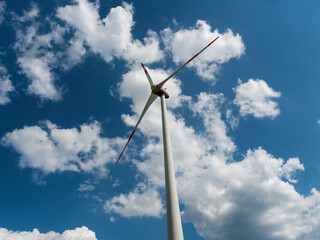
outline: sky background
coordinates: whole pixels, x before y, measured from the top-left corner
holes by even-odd
[[[185,240],[238,240],[243,239],[278,240],[312,240],[320,238],[320,166],[319,162],[320,118],[319,106],[320,72],[320,32],[319,1],[251,1],[140,1],[126,2],[107,0],[66,0],[38,1],[0,0],[0,195],[0,239],[63,240],[166,239],[166,224],[160,101],[156,100],[144,118],[118,165],[114,165],[150,94],[149,84],[139,63],[144,63],[155,83],[160,82],[212,40],[219,35],[219,39],[197,58],[166,84],[170,97],[167,102],[172,145]]]

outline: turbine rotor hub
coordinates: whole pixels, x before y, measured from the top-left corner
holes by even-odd
[[[152,85],[151,87],[152,93],[153,93],[158,96],[161,97],[163,95],[165,95],[165,98],[169,98],[169,95],[165,88],[161,87],[157,85]]]

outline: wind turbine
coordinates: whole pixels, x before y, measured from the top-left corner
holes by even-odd
[[[163,132],[164,158],[165,175],[166,195],[167,217],[167,232],[168,240],[184,240],[183,235],[179,205],[174,169],[169,131],[167,120],[167,114],[165,98],[169,98],[169,93],[162,87],[165,83],[182,69],[200,54],[219,38],[219,35],[200,51],[191,58],[164,80],[158,84],[155,85],[144,65],[141,63],[147,78],[150,84],[151,89],[151,93],[143,110],[131,134],[118,159],[115,164],[117,164],[141,121],[149,107],[150,107],[157,97],[161,97],[162,124]]]

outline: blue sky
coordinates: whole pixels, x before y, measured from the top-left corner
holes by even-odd
[[[114,164],[136,122],[149,94],[149,85],[139,62],[144,63],[157,84],[218,35],[220,39],[166,84],[170,97],[167,101],[172,144],[184,234],[184,239],[209,240],[262,239],[299,240],[318,239],[320,234],[319,142],[320,138],[319,90],[320,22],[318,1],[203,1],[135,1],[131,2],[78,0],[32,1],[2,1],[0,3],[0,160],[0,239],[64,240],[77,239],[91,240],[128,239],[166,239],[166,225],[160,101],[156,101],[147,113],[118,165]]]

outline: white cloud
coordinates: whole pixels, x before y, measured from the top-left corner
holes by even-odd
[[[237,128],[239,123],[239,117],[234,115],[233,113],[233,109],[231,108],[227,108],[225,114],[226,116],[226,120],[229,125],[231,128],[233,130]]]
[[[70,44],[66,51],[66,57],[64,63],[62,67],[66,70],[70,69],[80,63],[84,60],[84,57],[87,51],[84,45],[83,39],[76,33],[74,37],[71,40],[70,38],[69,44]]]
[[[273,118],[280,114],[280,110],[277,103],[271,99],[280,97],[282,93],[274,91],[270,86],[269,88],[268,84],[263,80],[259,79],[253,80],[255,79],[249,79],[247,83],[242,83],[240,79],[238,82],[238,86],[234,88],[236,95],[234,100],[234,104],[238,105],[240,108],[240,115],[245,116],[251,114],[258,118],[267,117]]]
[[[297,237],[297,240],[311,240],[320,239],[320,227],[319,227],[317,228],[316,228],[311,232],[310,233],[301,235],[298,239]]]
[[[292,177],[294,177],[294,173],[298,170],[305,170],[303,164],[300,164],[300,162],[298,158],[290,158],[283,166],[283,177],[285,177],[290,182],[295,183],[298,181]]]
[[[144,44],[139,40],[136,39],[129,44],[126,51],[123,54],[123,58],[130,63],[134,63],[135,62],[139,63],[142,62],[146,64],[155,62],[164,59],[164,54],[159,45],[160,44],[159,39],[157,33],[151,30],[150,29],[147,33],[147,37],[144,38]]]
[[[14,88],[10,79],[10,77],[7,72],[6,68],[0,64],[0,105],[4,105],[11,102],[10,97],[9,99],[8,93],[14,91]]]
[[[86,44],[91,48],[93,52],[100,54],[106,62],[111,62],[114,56],[119,56],[127,48],[128,44],[131,40],[131,30],[134,24],[132,14],[133,16],[133,6],[123,2],[123,6],[119,6],[111,9],[107,17],[101,20],[98,11],[99,5],[96,3],[91,3],[86,0],[75,0],[76,5],[68,5],[57,10],[57,17],[65,21],[77,30],[80,37],[85,40]]]
[[[233,34],[232,30],[228,29],[225,33],[219,33],[217,29],[211,32],[211,26],[199,19],[194,27],[187,29],[182,29],[174,33],[170,28],[163,30],[162,35],[162,39],[166,47],[166,50],[172,54],[173,60],[176,64],[181,64],[189,59],[215,38],[220,35],[220,38],[203,53],[189,64],[188,67],[195,67],[198,75],[205,80],[215,81],[215,76],[218,72],[221,64],[227,62],[232,58],[238,58],[245,52],[245,47],[241,37],[239,34]]]
[[[164,212],[160,197],[157,191],[153,188],[149,188],[143,184],[136,187],[134,191],[128,194],[121,194],[112,198],[105,203],[105,212],[113,212],[121,215],[128,218],[131,217],[140,217],[144,216],[153,217],[161,217],[162,213]]]
[[[198,233],[206,239],[295,239],[301,235],[310,231],[319,225],[320,195],[317,190],[312,189],[310,195],[306,197],[297,193],[292,185],[282,180],[283,174],[288,169],[285,165],[296,165],[290,170],[290,175],[302,168],[298,158],[294,161],[289,159],[284,165],[284,160],[275,158],[260,148],[256,150],[249,150],[242,161],[228,164],[213,156],[208,158],[206,167],[202,166],[194,169],[179,181],[181,189],[180,198],[185,207],[183,216],[185,221],[192,221]]]
[[[84,227],[73,229],[75,230],[67,230],[62,233],[62,234],[51,231],[47,233],[40,233],[38,229],[32,229],[34,230],[30,232],[24,231],[18,231],[16,232],[8,230],[4,228],[0,228],[0,239],[3,240],[27,240],[25,239],[32,240],[76,240],[74,239],[81,240],[97,240],[95,233],[87,228],[88,227],[82,226]]]
[[[24,168],[28,167],[39,170],[45,174],[62,171],[69,171],[98,172],[102,176],[107,173],[106,164],[112,162],[116,159],[117,151],[115,150],[123,141],[117,138],[111,139],[99,137],[101,131],[99,123],[95,122],[90,124],[82,124],[80,128],[62,129],[47,121],[45,126],[26,126],[21,129],[17,129],[12,132],[6,134],[1,140],[2,144],[6,146],[12,146],[21,156],[19,162],[20,167]]]
[[[31,3],[31,9],[27,11],[25,10],[23,10],[23,15],[21,16],[19,16],[13,13],[13,19],[14,19],[19,22],[26,23],[24,22],[34,21],[35,18],[38,17],[40,12],[39,9],[35,3]]]
[[[88,179],[81,184],[80,185],[78,189],[79,192],[89,192],[94,190],[95,188],[95,187],[90,180],[91,179]]]
[[[221,120],[220,105],[225,101],[223,94],[213,94],[201,93],[198,97],[198,101],[192,104],[192,109],[201,116],[204,123],[205,129],[205,138],[209,142],[206,144],[211,144],[212,149],[216,152],[214,153],[222,157],[227,154],[233,153],[236,148],[234,143],[227,135],[227,131],[226,126],[222,119]]]
[[[4,18],[5,11],[6,5],[7,4],[3,1],[1,1],[0,4],[0,24],[3,22]]]
[[[22,69],[25,75],[31,80],[32,78],[31,83],[28,87],[28,93],[35,94],[39,96],[43,99],[58,100],[61,96],[61,92],[56,87],[54,83],[55,79],[55,75],[50,68],[49,65],[54,64],[52,63],[49,55],[42,58],[37,58],[32,56],[28,57],[19,57],[18,62]]]
[[[157,34],[153,31],[149,30],[146,37],[143,39],[144,43],[137,39],[133,39],[131,32],[134,25],[133,16],[134,11],[132,4],[123,3],[123,5],[111,9],[109,13],[105,18],[101,19],[98,11],[99,7],[99,3],[91,3],[86,0],[75,0],[73,5],[69,5],[59,8],[56,16],[68,23],[67,24],[75,29],[79,40],[82,39],[94,53],[98,54],[107,62],[111,62],[115,57],[124,59],[130,63],[138,61],[142,61],[146,63],[151,63],[163,59],[164,55],[159,46],[159,40]]]
[[[38,95],[41,99],[58,100],[61,96],[61,92],[55,85],[56,77],[53,70],[58,66],[62,52],[55,52],[54,50],[55,46],[63,43],[63,35],[66,33],[67,29],[49,20],[45,21],[51,26],[49,32],[42,34],[39,33],[39,28],[44,24],[36,21],[39,14],[39,10],[36,5],[32,5],[31,11],[26,12],[20,17],[15,15],[16,27],[15,26],[16,34],[16,41],[14,48],[17,54],[17,61],[21,68],[22,72],[26,75],[30,82],[28,89],[28,93]]]
[[[72,4],[58,8],[55,17],[47,17],[45,21],[40,19],[38,8],[34,3],[29,11],[24,11],[22,16],[14,15],[16,35],[17,40],[14,46],[17,54],[18,63],[30,82],[28,89],[29,94],[34,94],[45,100],[57,100],[61,99],[62,93],[61,87],[57,86],[56,80],[60,77],[55,74],[57,69],[68,70],[83,61],[87,52],[90,51],[100,55],[106,62],[111,63],[114,58],[121,58],[132,64],[138,61],[142,61],[146,63],[150,63],[164,59],[164,54],[159,45],[159,39],[156,33],[150,30],[147,32],[147,36],[143,39],[143,43],[139,40],[133,38],[131,32],[134,24],[133,17],[133,9],[132,5],[125,3],[121,6],[116,7],[111,9],[108,15],[102,19],[99,14],[99,2],[92,3],[87,0],[74,0]],[[44,26],[49,26],[47,32],[43,33]],[[63,19],[63,24],[57,23]]]

